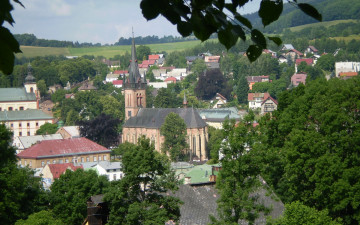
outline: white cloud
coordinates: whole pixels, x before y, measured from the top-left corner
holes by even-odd
[[[62,16],[69,16],[71,13],[71,8],[69,4],[68,4],[63,0],[53,0],[49,1],[46,1],[49,6],[49,7],[54,14],[55,12],[55,15]]]

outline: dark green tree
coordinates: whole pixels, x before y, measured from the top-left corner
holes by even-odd
[[[221,73],[220,69],[212,69],[202,73],[199,77],[199,79],[196,87],[194,91],[197,97],[204,100],[209,100],[213,98],[218,92],[227,98],[229,98],[231,93],[231,87],[228,86],[227,81],[223,74]]]
[[[165,155],[161,155],[155,151],[154,146],[150,144],[150,140],[143,137],[138,140],[138,145],[132,145],[132,147],[123,149],[121,154],[122,158],[122,167],[125,174],[124,178],[118,181],[113,182],[109,191],[105,196],[105,200],[109,202],[110,206],[109,224],[163,224],[169,220],[178,221],[180,216],[179,199],[163,194],[168,191],[173,191],[177,189],[178,183],[173,172],[170,168],[170,163]]]
[[[21,219],[21,220],[16,221],[15,225],[66,225],[60,219],[56,219],[52,212],[47,210],[42,210],[42,211],[35,213],[31,214],[26,220]]]
[[[143,45],[141,45],[136,48],[136,56],[138,60],[143,61],[141,60],[146,60],[151,53],[151,51],[150,47]]]
[[[221,144],[222,142],[225,138],[225,134],[223,129],[217,129],[210,126],[208,128],[209,137],[209,141],[207,145],[208,150],[209,148],[210,153],[211,163],[218,163],[219,159],[219,152],[221,148]]]
[[[172,161],[176,161],[183,160],[185,154],[188,147],[186,140],[187,133],[186,129],[186,125],[183,119],[177,114],[170,112],[166,117],[164,122],[161,127],[160,132],[165,138],[164,142],[162,146],[162,152],[169,154]]]
[[[87,199],[93,195],[105,193],[109,186],[109,182],[106,176],[100,176],[93,170],[84,171],[83,169],[78,169],[75,171],[68,170],[59,178],[55,180],[51,187],[51,190],[49,198],[50,200],[50,207],[53,213],[57,219],[61,219],[65,224],[81,224],[86,217],[87,213]]]
[[[247,104],[248,100],[248,96],[249,88],[247,80],[244,74],[243,76],[241,76],[237,83],[235,90],[236,96],[237,94],[237,99],[240,104]]]
[[[181,106],[182,104],[182,99],[179,97],[178,97],[176,93],[172,91],[168,88],[160,88],[158,91],[157,95],[154,100],[154,107],[157,108],[176,108]]]
[[[40,128],[36,131],[36,135],[42,135],[51,134],[55,134],[58,129],[58,125],[57,124],[45,123],[44,125],[40,126]]]
[[[319,68],[330,72],[334,70],[335,68],[335,56],[334,58],[333,54],[327,54],[323,55],[317,60],[316,67],[320,67]]]

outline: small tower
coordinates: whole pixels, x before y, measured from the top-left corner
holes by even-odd
[[[146,107],[146,85],[147,85],[145,77],[141,77],[138,67],[138,63],[136,57],[136,51],[134,38],[134,34],[133,34],[130,64],[129,69],[129,75],[126,79],[124,76],[124,85],[123,83],[125,98],[125,121],[132,117],[136,116],[140,108]]]
[[[186,95],[184,90],[184,95],[183,104],[183,108],[187,108],[188,102],[186,98]]]
[[[36,83],[35,78],[32,74],[32,67],[30,63],[29,62],[27,69],[27,76],[25,77],[25,81],[24,86],[27,93],[34,93],[37,99],[41,98],[40,97],[40,94],[37,88],[37,87]]]

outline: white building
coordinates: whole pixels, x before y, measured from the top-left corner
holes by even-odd
[[[336,62],[335,65],[335,73],[336,77],[339,77],[341,72],[359,72],[360,70],[360,62]]]
[[[24,150],[30,147],[38,142],[45,140],[51,140],[62,139],[64,138],[60,135],[62,134],[51,134],[49,135],[41,135],[27,136],[23,136],[15,137],[13,141],[13,145],[16,149],[16,153],[19,153]]]

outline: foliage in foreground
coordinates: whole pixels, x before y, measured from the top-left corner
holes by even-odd
[[[174,172],[170,170],[170,163],[165,155],[161,155],[155,151],[154,146],[150,144],[150,140],[143,137],[138,140],[138,145],[132,145],[132,148],[126,148],[122,153],[122,164],[125,175],[123,179],[113,182],[109,191],[105,196],[104,200],[109,202],[110,208],[109,224],[163,224],[169,220],[179,221],[180,216],[179,199],[164,194],[168,191],[176,191],[178,182],[175,178]]]

